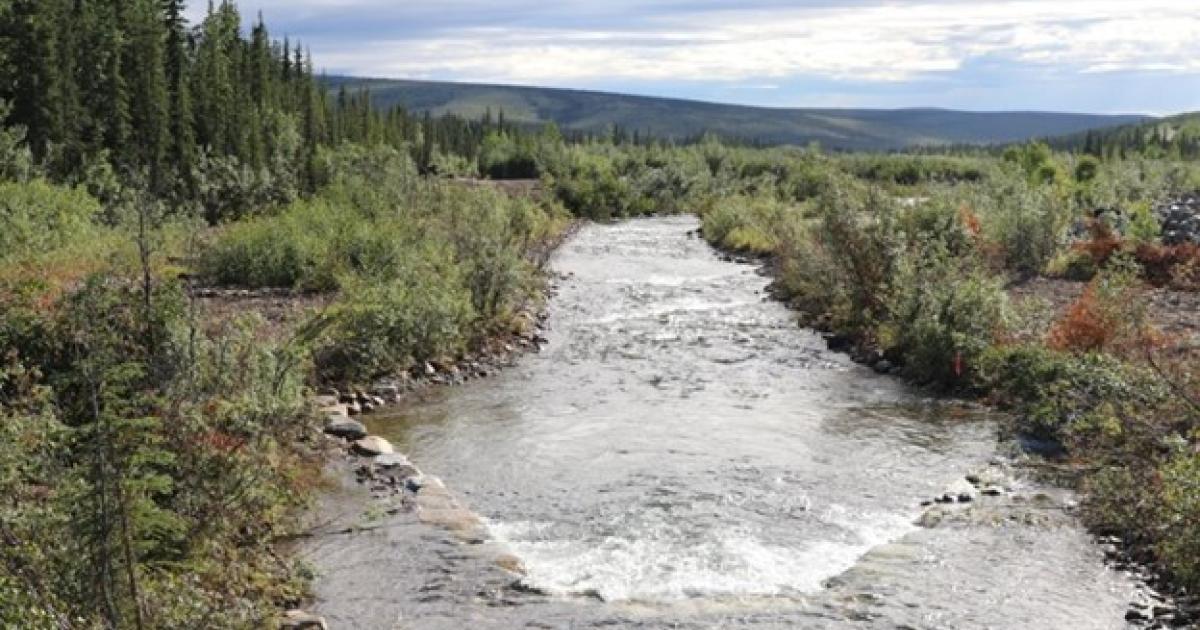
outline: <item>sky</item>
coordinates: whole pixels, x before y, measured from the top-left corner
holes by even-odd
[[[273,36],[300,40],[312,50],[318,70],[331,74],[577,88],[774,107],[939,107],[985,111],[1020,110],[1166,114],[1200,110],[1200,0],[660,0],[656,2],[557,0],[240,0],[238,4],[247,21],[261,11]],[[193,0],[190,18],[201,19],[205,2]]]

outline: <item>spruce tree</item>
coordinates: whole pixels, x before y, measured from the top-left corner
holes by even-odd
[[[29,145],[38,160],[45,158],[53,143],[64,140],[63,117],[60,108],[62,101],[62,82],[65,78],[59,74],[62,67],[58,46],[57,28],[62,25],[63,0],[15,0],[2,28],[5,41],[10,42],[8,56],[13,70],[6,90],[10,95],[12,106],[9,122],[26,127]]]
[[[185,6],[183,0],[166,0],[164,10],[166,34],[165,55],[165,75],[167,87],[169,132],[168,137],[168,160],[177,177],[174,193],[180,198],[193,198],[197,192],[195,173],[197,156],[191,98],[188,76],[190,71],[188,45],[184,15]]]
[[[165,176],[168,141],[169,99],[164,65],[166,38],[159,0],[128,0],[125,21],[127,32],[123,60],[123,65],[129,99],[134,163],[148,172],[150,189],[159,190]]]

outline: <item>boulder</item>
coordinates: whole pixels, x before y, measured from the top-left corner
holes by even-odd
[[[333,405],[321,408],[320,411],[328,417],[339,417],[344,418],[349,416],[348,412],[345,406],[340,404]]]
[[[314,397],[313,401],[316,406],[323,408],[335,406],[339,404],[339,400],[337,396],[329,395],[319,395]]]
[[[420,471],[407,460],[403,455],[395,453],[385,453],[374,457],[373,464],[376,474],[399,481],[408,479],[420,475]]]
[[[327,624],[324,618],[301,610],[289,610],[284,615],[280,623],[280,628],[287,630],[328,630]]]
[[[353,446],[353,449],[357,454],[372,457],[381,455],[395,453],[394,448],[386,439],[376,436],[367,436],[356,441]]]
[[[391,452],[380,454],[374,458],[373,463],[377,468],[386,470],[406,466],[411,466],[411,462],[402,454]]]
[[[367,430],[363,424],[355,420],[342,416],[330,416],[325,426],[325,433],[338,437],[353,440],[357,440],[367,436]]]
[[[949,497],[963,503],[971,502],[978,496],[979,490],[973,485],[965,479],[959,479],[947,487],[943,492],[943,497]]]
[[[371,389],[371,394],[384,400],[393,400],[401,394],[399,385],[393,382],[381,382],[375,384]]]

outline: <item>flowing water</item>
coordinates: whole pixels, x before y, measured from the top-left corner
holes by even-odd
[[[486,520],[488,543],[472,545],[402,514],[372,520],[372,531],[320,537],[307,550],[318,571],[318,608],[336,628],[709,628],[1121,628],[1134,584],[1105,566],[1101,552],[1066,512],[1070,496],[1027,480],[1003,458],[991,417],[959,404],[935,400],[827,350],[821,337],[797,327],[790,312],[764,296],[766,281],[753,266],[725,262],[688,231],[697,226],[692,218],[665,218],[587,227],[556,255],[555,270],[564,275],[547,323],[548,346],[497,377],[439,391],[370,420],[370,425]],[[950,508],[920,506],[973,470],[999,476],[1012,492]],[[499,568],[494,559],[505,552],[518,558],[527,573],[521,580]],[[330,513],[362,508],[352,491],[331,502]],[[931,508],[945,518],[921,517]]]

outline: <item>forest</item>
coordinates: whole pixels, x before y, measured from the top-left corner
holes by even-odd
[[[760,147],[710,136],[679,144],[623,132],[565,136],[552,125],[534,129],[507,122],[499,109],[476,120],[373,108],[369,91],[327,91],[303,43],[274,39],[261,18],[247,22],[229,0],[214,5],[199,25],[185,23],[182,0],[0,0],[0,498],[0,626],[36,628],[264,627],[307,598],[308,569],[285,551],[301,512],[321,486],[321,418],[308,398],[319,386],[357,384],[467,352],[513,322],[522,305],[542,294],[544,251],[576,220],[602,221],[664,213],[698,213],[706,239],[723,250],[763,259],[776,276],[775,294],[855,356],[939,393],[978,398],[1012,410],[1013,431],[1057,443],[1070,480],[1085,491],[1084,517],[1095,532],[1120,536],[1133,554],[1180,588],[1200,586],[1200,378],[1195,343],[1171,336],[1147,301],[1154,291],[1190,296],[1200,289],[1200,224],[1171,228],[1171,203],[1200,189],[1193,133],[1116,131],[1070,141],[910,154],[825,153],[818,147]],[[230,315],[196,289],[277,290],[300,305],[283,323],[250,309]],[[516,195],[463,180],[538,179],[537,195]],[[1077,294],[1057,311],[1050,296],[1021,291],[1040,282],[1073,287]]]

